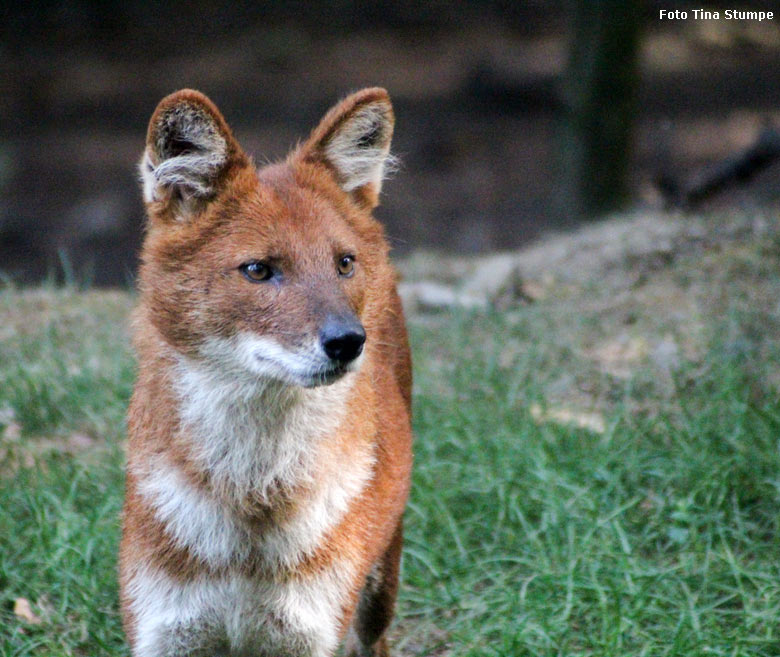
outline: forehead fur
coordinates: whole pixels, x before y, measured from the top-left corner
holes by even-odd
[[[383,228],[369,213],[349,201],[330,175],[321,171],[317,165],[293,166],[290,162],[270,166],[258,171],[247,171],[233,181],[213,200],[206,212],[193,221],[160,230],[150,230],[147,245],[161,261],[185,262],[200,254],[206,253],[217,243],[233,249],[236,256],[261,257],[272,254],[281,256],[294,255],[302,258],[307,251],[311,258],[330,257],[332,249],[362,249],[367,252],[386,251]]]

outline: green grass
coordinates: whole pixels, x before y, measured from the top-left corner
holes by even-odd
[[[124,409],[132,386],[133,364],[124,327],[129,300],[128,295],[44,290],[21,293],[8,290],[0,294],[0,458],[0,654],[4,656],[41,655],[124,655],[117,608],[116,553],[123,478],[121,441],[124,433]],[[26,598],[43,622],[35,626],[22,622],[12,613],[15,599]]]
[[[624,297],[585,280],[578,289],[563,285],[535,304],[505,312],[458,313],[423,316],[410,321],[415,360],[416,471],[407,516],[402,590],[392,639],[399,655],[505,656],[780,655],[780,350],[775,339],[780,333],[778,249],[748,258],[758,243],[731,252],[725,247],[683,258]],[[123,414],[132,385],[133,367],[126,327],[130,297],[116,293],[6,290],[0,294],[0,521],[0,655],[126,655],[117,611],[116,554],[122,487]],[[649,345],[644,353],[624,355],[631,368],[626,376],[598,359],[599,345],[618,338]],[[14,600],[26,597],[43,622],[32,626],[13,615]],[[680,346],[673,364],[655,356],[654,345],[671,342]],[[577,428],[585,411],[601,418],[603,427]],[[695,310],[679,315],[681,293]],[[659,289],[669,290],[667,307],[660,302]]]
[[[434,334],[415,330],[415,344],[441,348],[449,394],[441,390],[442,374],[419,364],[416,404],[417,454],[415,479],[409,511],[404,573],[403,628],[409,632],[400,645],[439,636],[443,653],[455,655],[780,655],[780,450],[780,405],[776,391],[762,390],[746,370],[746,358],[717,343],[701,364],[684,364],[672,379],[673,392],[656,390],[651,380],[599,381],[604,388],[612,386],[603,434],[554,423],[538,424],[527,410],[561,374],[560,356],[537,336],[545,334],[545,310],[534,310],[515,323],[500,315],[467,317]],[[500,366],[499,338],[519,340],[526,347],[514,360]],[[658,401],[657,409],[647,410],[648,395]],[[487,346],[475,354],[468,346],[486,342]]]

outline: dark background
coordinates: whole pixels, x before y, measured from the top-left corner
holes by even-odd
[[[543,233],[597,218],[600,213],[583,214],[567,198],[562,167],[570,141],[561,137],[566,103],[564,88],[577,2],[345,2],[233,2],[225,6],[204,2],[14,2],[3,10],[0,49],[0,271],[5,278],[25,282],[68,276],[101,285],[131,284],[142,232],[143,212],[135,167],[143,147],[146,123],[159,99],[180,87],[196,87],[215,100],[240,140],[259,163],[282,157],[341,95],[364,86],[381,85],[390,91],[398,115],[394,151],[403,159],[400,171],[387,184],[378,215],[385,223],[397,254],[423,247],[465,254],[517,247]],[[665,204],[656,183],[660,177],[685,182],[708,165],[751,145],[764,123],[780,125],[780,22],[659,21],[658,9],[699,9],[699,2],[637,3],[639,28],[632,132],[624,166],[628,193],[622,208],[660,208]],[[752,178],[708,199],[703,207],[750,209],[780,204],[780,166],[776,163]],[[752,2],[738,9],[772,10],[773,2]],[[704,7],[721,10],[734,5],[714,3]]]

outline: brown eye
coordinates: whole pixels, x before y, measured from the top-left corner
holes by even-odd
[[[246,278],[252,282],[264,282],[269,280],[273,277],[274,273],[271,267],[261,262],[253,261],[254,262],[245,263],[240,266],[239,269]]]
[[[350,277],[354,272],[354,263],[355,259],[354,256],[347,255],[340,258],[338,262],[338,271],[341,276],[346,277]]]

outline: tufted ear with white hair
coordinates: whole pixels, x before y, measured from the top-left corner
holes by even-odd
[[[235,140],[227,124],[218,109],[205,95],[193,90],[185,89],[168,96],[160,102],[151,118],[147,135],[146,148],[140,165],[144,200],[148,203],[162,203],[161,210],[175,205],[177,217],[188,214],[214,196],[223,182],[235,168],[249,165],[248,159]]]
[[[331,109],[325,116],[300,151],[305,160],[321,162],[333,172],[343,190],[375,207],[385,174],[393,167],[394,159],[390,154],[390,145],[393,133],[394,115],[388,92],[381,88],[367,88],[349,96]]]

